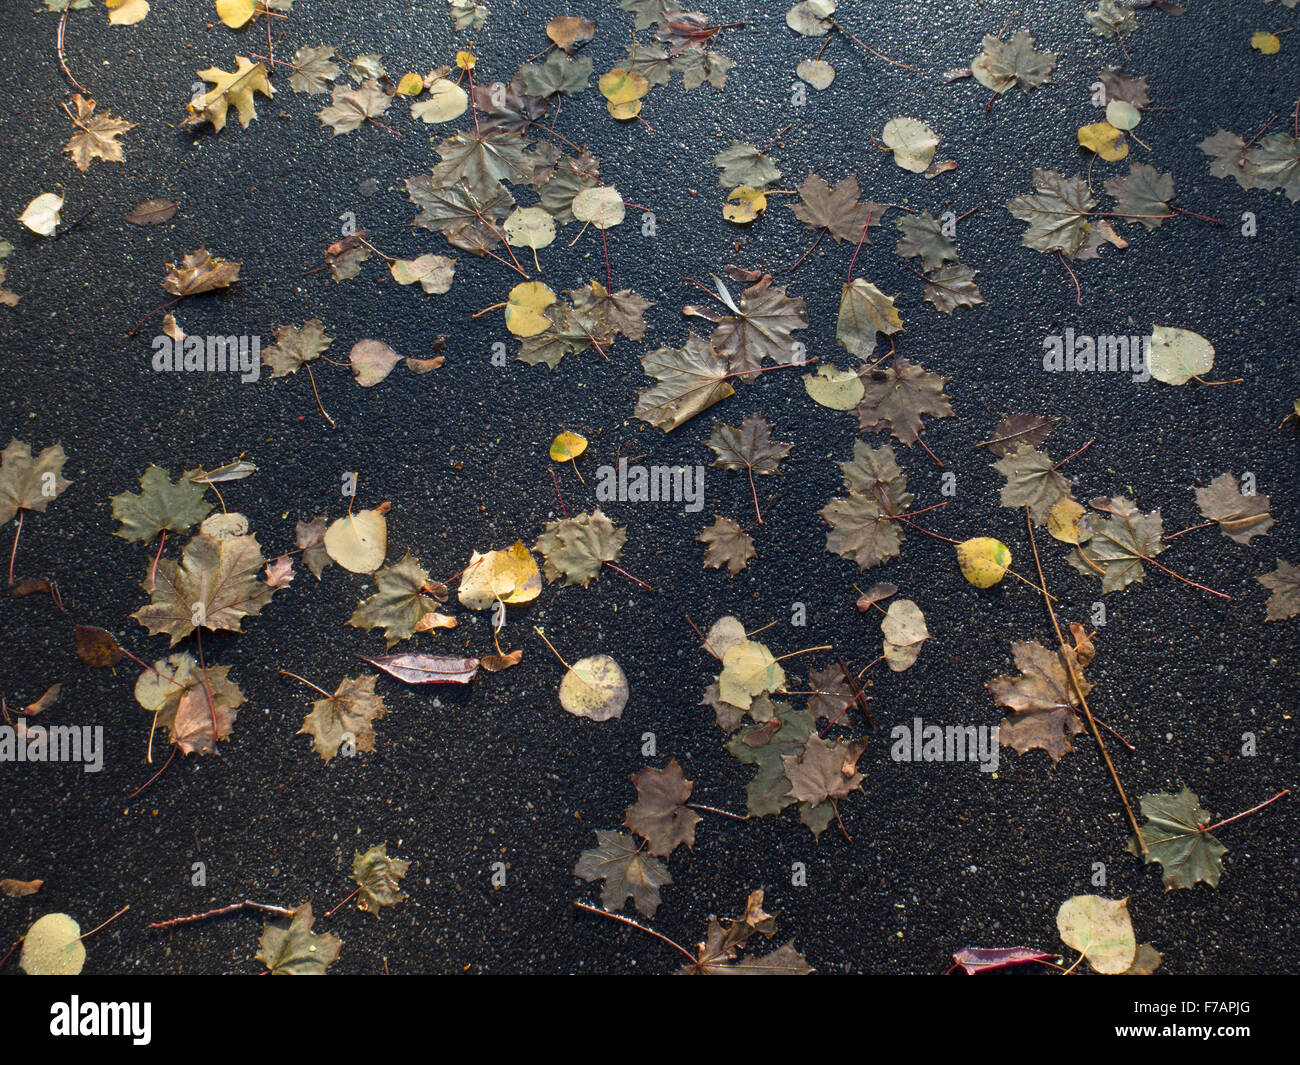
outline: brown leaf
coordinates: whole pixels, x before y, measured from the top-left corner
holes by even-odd
[[[123,658],[123,653],[115,637],[107,630],[94,626],[76,625],[74,635],[77,653],[87,664],[97,668],[109,667],[117,664]]]
[[[585,44],[593,38],[597,27],[595,20],[569,15],[554,17],[546,26],[547,36],[560,48],[569,54],[573,54],[577,47]]]
[[[1080,704],[1061,653],[1049,650],[1036,641],[1012,643],[1012,652],[1019,676],[998,676],[986,685],[996,704],[1009,709],[1014,713],[999,724],[999,735],[1002,745],[1012,747],[1022,754],[1034,748],[1045,749],[1055,762],[1073,749],[1069,738],[1084,731],[1084,726],[1077,714]],[[1086,697],[1092,686],[1083,678],[1081,665],[1077,671],[1082,693]]]
[[[843,799],[852,791],[860,788],[864,778],[856,769],[857,762],[866,748],[862,741],[827,743],[815,734],[809,738],[801,756],[782,755],[785,774],[790,783],[790,792],[796,800],[816,805],[829,800]]]
[[[174,296],[182,297],[225,288],[238,280],[241,263],[212,257],[206,248],[200,248],[187,254],[179,266],[167,262],[167,273],[161,283],[165,290]]]
[[[377,674],[353,679],[344,677],[333,696],[315,701],[298,734],[312,735],[314,748],[327,764],[336,755],[346,741],[356,750],[369,752],[375,749],[372,722],[385,716],[387,709],[382,697],[376,694],[374,689]]]
[[[170,220],[175,214],[178,208],[178,203],[164,199],[150,199],[139,204],[135,207],[125,216],[127,221],[133,224],[142,226],[162,224]]]
[[[701,819],[700,815],[686,806],[693,789],[693,782],[686,780],[678,762],[674,759],[663,769],[644,768],[632,777],[638,796],[638,802],[627,810],[625,825],[648,841],[648,854],[666,857],[680,844],[692,849],[695,841],[695,826]]]
[[[856,244],[870,225],[878,224],[885,211],[883,206],[874,202],[860,203],[861,191],[856,174],[850,174],[832,189],[823,178],[812,172],[799,188],[800,200],[790,206],[794,213],[808,228],[825,230],[837,241],[848,241]]]
[[[0,892],[10,898],[20,898],[34,894],[40,890],[43,885],[43,881],[39,879],[25,881],[9,878],[0,879]]]
[[[1043,443],[1060,419],[1055,417],[1045,417],[1026,413],[1006,417],[999,424],[990,439],[981,444],[1000,457],[1005,457],[1016,451],[1022,444],[1032,448],[1037,448]]]
[[[926,371],[921,366],[899,356],[887,370],[873,370],[865,380],[865,395],[857,409],[860,428],[866,430],[888,427],[896,438],[910,447],[917,441],[923,425],[922,416],[927,415],[941,418],[953,416],[953,410],[944,391],[948,378]]]
[[[1223,535],[1240,544],[1249,544],[1253,536],[1266,535],[1275,522],[1270,512],[1270,503],[1268,495],[1254,494],[1246,495],[1241,490],[1238,481],[1230,470],[1215,478],[1208,487],[1196,489],[1196,498],[1202,515],[1208,520],[1217,522]]]
[[[117,138],[137,124],[117,118],[110,117],[107,112],[98,116],[94,114],[96,102],[74,92],[73,99],[77,112],[73,119],[76,129],[63,151],[70,154],[74,163],[81,172],[86,172],[93,159],[124,162],[122,147]]]
[[[696,541],[707,544],[704,563],[705,567],[719,569],[725,565],[732,575],[741,572],[757,554],[752,537],[734,521],[719,515],[715,517],[715,523],[701,532]]]

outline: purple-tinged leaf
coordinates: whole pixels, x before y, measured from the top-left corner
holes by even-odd
[[[368,662],[399,680],[414,685],[435,683],[450,684],[467,684],[477,675],[479,659],[407,653],[387,656],[375,659],[365,658]]]
[[[970,976],[982,972],[1012,967],[1035,962],[1051,962],[1054,956],[1028,948],[1018,947],[1009,948],[964,948],[953,955],[954,964],[950,970],[960,967]]]

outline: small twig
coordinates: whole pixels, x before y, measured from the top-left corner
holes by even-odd
[[[669,945],[685,956],[692,965],[698,964],[698,959],[679,943],[651,928],[623,915],[575,901],[574,906],[579,909],[606,917],[637,929],[654,937]]]
[[[249,909],[270,913],[276,916],[292,918],[295,911],[288,908],[245,900],[208,911],[150,924],[146,927],[157,929],[192,923]]]
[[[1265,802],[1210,826],[1201,828],[1205,832],[1211,832],[1226,825],[1256,812],[1290,794],[1290,789],[1283,789]]]

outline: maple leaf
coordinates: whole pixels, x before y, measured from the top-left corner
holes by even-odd
[[[639,800],[626,811],[626,826],[647,840],[649,854],[667,858],[678,845],[694,846],[696,824],[703,818],[686,806],[693,789],[693,782],[686,780],[678,762],[674,759],[663,769],[644,768],[632,777]]]
[[[584,587],[597,577],[603,564],[617,560],[626,541],[626,529],[615,526],[599,508],[589,513],[579,513],[573,517],[547,523],[533,548],[544,556],[544,572],[549,582],[564,576],[566,585],[579,584]]]
[[[381,908],[398,904],[406,898],[399,888],[399,881],[405,877],[410,865],[409,861],[387,857],[386,842],[372,847],[364,853],[355,852],[352,870],[352,876],[359,889],[359,908],[378,916]]]
[[[1097,206],[1086,181],[1078,174],[1068,179],[1055,171],[1035,167],[1032,182],[1037,193],[1018,196],[1007,203],[1007,208],[1013,216],[1029,223],[1021,244],[1046,253],[1059,251],[1067,257],[1074,257],[1087,247],[1095,231],[1088,220],[1089,213]]]
[[[331,46],[322,44],[317,46],[302,46],[295,52],[292,63],[295,72],[289,76],[289,83],[295,93],[322,94],[329,91],[329,84],[340,76],[341,70],[332,60],[336,50]]]
[[[797,800],[790,793],[790,783],[785,774],[784,757],[801,753],[815,728],[815,720],[807,710],[798,710],[785,703],[774,703],[775,712],[770,722],[749,724],[733,736],[726,749],[741,762],[757,766],[757,771],[746,787],[748,812],[755,817],[774,815]]]
[[[578,156],[562,160],[557,166],[553,177],[538,190],[539,205],[555,217],[557,223],[566,224],[576,221],[572,211],[573,201],[580,193],[599,185],[599,161],[584,149]]]
[[[1255,580],[1272,591],[1266,607],[1266,621],[1289,619],[1300,612],[1300,568],[1278,557],[1277,568],[1273,573],[1257,576]]]
[[[391,104],[391,99],[374,80],[367,80],[356,89],[334,86],[332,90],[331,103],[317,114],[322,124],[331,126],[336,136],[357,130],[364,123],[385,113]]]
[[[233,102],[242,128],[246,128],[256,116],[254,93],[258,91],[269,98],[275,94],[268,78],[266,66],[262,63],[253,64],[246,57],[236,55],[237,69],[233,72],[226,72],[215,67],[197,72],[199,77],[213,84],[213,89],[199,93],[187,106],[188,114],[183,124],[194,124],[210,121],[216,131],[222,130],[226,123],[228,108]]]
[[[61,473],[67,458],[60,444],[48,446],[33,460],[29,445],[14,438],[0,455],[0,524],[8,523],[20,509],[44,514],[49,503],[66,489],[70,484]]]
[[[609,323],[605,322],[594,309],[582,312],[558,301],[542,313],[551,324],[542,333],[522,339],[517,358],[528,365],[544,364],[549,369],[554,369],[565,355],[590,349],[593,344],[603,345],[614,340]]]
[[[1142,163],[1133,163],[1127,176],[1110,178],[1105,185],[1107,192],[1117,200],[1116,209],[1121,214],[1139,216],[1133,220],[1140,221],[1149,232],[1163,224],[1167,216],[1172,216],[1168,203],[1174,196],[1174,182],[1170,174],[1160,172],[1153,167]]]
[[[242,692],[228,677],[230,666],[210,666],[202,670],[194,657],[186,652],[156,661],[152,671],[143,672],[137,680],[134,693],[139,704],[155,715],[155,725],[167,729],[171,743],[183,753],[216,753],[216,742],[230,738],[237,710],[246,700]]]
[[[761,415],[753,414],[746,417],[739,428],[716,422],[707,446],[715,452],[714,466],[728,470],[746,469],[752,473],[767,475],[778,473],[779,464],[790,452],[791,444],[773,441],[771,437],[773,426]]]
[[[943,389],[949,378],[930,372],[902,357],[896,357],[891,367],[885,370],[873,369],[865,379],[865,396],[857,408],[860,430],[870,430],[887,426],[896,438],[909,447],[915,443],[923,426],[922,417],[928,415],[941,418],[953,416],[953,410]]]
[[[1118,100],[1130,103],[1140,109],[1147,107],[1150,103],[1149,88],[1146,76],[1133,77],[1116,70],[1104,70],[1098,76],[1106,90],[1107,100]]]
[[[503,90],[494,85],[475,84],[472,95],[473,107],[481,114],[477,127],[484,133],[499,130],[509,132],[526,133],[533,124],[546,114],[548,107],[548,100],[528,95],[521,80],[517,77]]]
[[[1259,187],[1256,174],[1253,168],[1247,166],[1246,156],[1248,151],[1245,141],[1236,134],[1221,128],[1215,134],[1199,142],[1198,146],[1201,151],[1213,158],[1210,168],[1211,175],[1218,178],[1234,178],[1242,188],[1247,190]]]
[[[845,557],[853,558],[862,569],[874,567],[899,554],[902,538],[897,523],[889,518],[878,503],[863,496],[851,495],[846,499],[833,499],[818,512],[833,528],[827,535],[827,550]]]
[[[821,229],[828,233],[837,241],[849,241],[856,244],[870,225],[878,224],[886,208],[873,202],[859,203],[861,192],[856,174],[849,174],[832,189],[819,175],[810,172],[804,183],[798,187],[800,201],[790,205],[796,216],[810,229]]]
[[[464,183],[444,187],[436,185],[430,175],[418,175],[405,180],[410,200],[420,208],[420,213],[413,221],[412,225],[440,232],[454,246],[479,256],[501,244],[499,225],[516,204],[507,187],[497,182],[486,195],[472,190]]]
[[[429,585],[429,576],[420,566],[419,560],[408,551],[400,561],[385,567],[375,574],[375,583],[380,589],[356,609],[347,623],[359,629],[384,629],[384,650],[392,650],[394,645],[410,637],[421,618],[436,611],[439,605],[423,593]]]
[[[835,815],[835,801],[846,798],[852,790],[860,790],[863,777],[856,769],[856,764],[866,747],[861,741],[827,743],[814,733],[808,740],[800,755],[783,755],[782,761],[792,796],[802,804],[800,810],[801,819],[818,837]]]
[[[559,94],[579,94],[587,88],[593,69],[593,60],[587,57],[572,60],[559,50],[555,50],[541,63],[526,64],[519,69],[517,76],[526,94],[533,97],[546,98]]]
[[[1249,154],[1247,161],[1257,186],[1264,189],[1282,189],[1292,203],[1300,201],[1300,140],[1284,133],[1275,133],[1262,138]]]
[[[355,277],[359,274],[360,266],[372,256],[372,248],[368,242],[369,231],[364,229],[330,244],[325,250],[325,259],[330,269],[331,279],[337,282]]]
[[[669,84],[673,69],[667,50],[661,46],[653,43],[643,44],[634,38],[625,47],[629,58],[621,63],[620,67],[629,72],[645,77],[650,86],[660,86]]]
[[[764,891],[760,889],[751,893],[747,901],[745,914],[739,919],[724,924],[715,917],[710,918],[705,938],[698,946],[696,960],[682,967],[680,973],[691,975],[807,975],[815,972],[803,956],[796,951],[792,941],[763,956],[753,955],[741,956],[741,952],[757,933],[769,939],[775,934],[775,918],[763,911]]]
[[[1084,18],[1093,33],[1100,36],[1120,36],[1134,32],[1139,28],[1139,24],[1130,7],[1123,6],[1115,0],[1100,0],[1098,10],[1084,12]]]
[[[789,297],[785,286],[774,286],[771,274],[764,274],[755,284],[743,290],[737,302],[719,279],[717,285],[720,298],[733,314],[717,318],[711,311],[689,306],[685,311],[717,323],[710,343],[716,352],[727,359],[733,373],[756,372],[766,358],[780,363],[790,361],[797,350],[792,334],[794,330],[808,328],[807,304],[802,297]]]
[[[903,514],[915,499],[907,489],[906,476],[898,465],[893,447],[887,444],[877,449],[858,439],[854,444],[854,456],[851,461],[840,464],[845,486],[849,492],[873,497],[892,514]]]
[[[113,517],[122,523],[114,534],[132,542],[150,542],[163,531],[186,533],[194,525],[202,521],[212,511],[212,505],[205,501],[206,485],[196,484],[192,478],[203,473],[202,469],[187,470],[173,485],[168,471],[155,465],[149,465],[140,478],[141,493],[123,492],[111,498]]]
[[[477,30],[482,28],[486,21],[489,13],[488,9],[485,5],[474,0],[450,0],[450,8],[449,15],[456,30]]]
[[[167,558],[158,561],[142,582],[142,587],[151,594],[151,603],[131,615],[153,635],[168,633],[172,647],[198,628],[240,632],[243,618],[258,615],[275,590],[259,579],[265,561],[255,535],[234,535],[218,538],[201,532],[186,543],[180,563]]]
[[[734,61],[714,51],[699,51],[692,50],[672,56],[671,68],[682,73],[683,89],[689,92],[707,82],[718,90],[724,90],[729,71],[734,65]]]
[[[375,748],[375,737],[372,722],[383,717],[388,712],[383,699],[374,692],[378,675],[373,674],[365,677],[343,678],[333,696],[315,701],[298,733],[312,736],[314,749],[326,763],[338,754],[340,748],[345,742],[358,751],[372,752]]]
[[[295,545],[303,551],[302,561],[319,580],[323,571],[332,561],[324,545],[324,538],[329,522],[326,516],[320,515],[308,522],[297,522],[295,529]]]
[[[256,958],[272,975],[324,975],[329,966],[336,961],[343,943],[331,934],[317,935],[311,931],[314,921],[310,903],[305,903],[296,908],[289,923],[269,922],[265,924]]]
[[[809,688],[815,693],[809,699],[809,713],[819,720],[825,719],[829,722],[840,719],[854,702],[853,691],[849,686],[839,662],[833,662],[823,670],[809,670]]]
[[[1036,525],[1044,525],[1053,507],[1063,499],[1072,499],[1072,490],[1066,478],[1056,471],[1049,456],[1023,443],[994,464],[994,468],[1007,480],[1001,491],[1001,507],[1012,508],[1029,507],[1031,518]]]
[[[76,130],[63,150],[71,155],[74,163],[81,172],[86,172],[92,159],[124,162],[122,147],[117,138],[137,124],[104,114],[95,116],[96,102],[74,92],[73,100],[76,107],[76,114],[73,118]]]
[[[874,285],[861,278],[857,278],[843,286],[837,322],[836,339],[847,350],[865,361],[875,350],[877,332],[892,335],[903,330],[902,318],[894,305],[894,297],[887,296]]]
[[[635,12],[635,29],[644,29],[656,24],[666,22],[671,14],[681,10],[680,0],[619,0],[619,7],[626,11]]]
[[[719,185],[727,190],[741,185],[760,190],[764,190],[773,185],[780,179],[782,173],[769,157],[752,144],[733,139],[728,147],[714,157],[714,165],[720,169]]]
[[[1045,83],[1056,65],[1057,57],[1054,53],[1036,51],[1034,38],[1025,30],[1017,30],[1006,43],[988,33],[984,36],[981,53],[971,63],[971,71],[979,82],[996,93],[1002,93],[1016,84],[1026,92]]]
[[[437,148],[441,162],[432,169],[432,185],[445,187],[463,184],[478,200],[490,200],[501,182],[526,183],[533,169],[525,153],[526,143],[521,133],[499,129],[475,134],[468,131],[460,131],[440,143]]]
[[[1094,500],[1092,506],[1111,515],[1106,520],[1092,522],[1093,535],[1088,543],[1076,547],[1069,558],[1070,564],[1081,573],[1095,575],[1102,579],[1102,593],[1119,590],[1144,577],[1143,557],[1152,558],[1165,550],[1162,521],[1159,508],[1144,516],[1132,500],[1117,495],[1108,501],[1104,499]]]
[[[725,565],[732,576],[745,569],[749,561],[757,555],[753,539],[733,520],[715,514],[715,523],[701,532],[696,541],[707,544],[704,561],[705,567],[719,569]]]
[[[1145,863],[1158,862],[1163,866],[1163,882],[1166,889],[1193,888],[1198,881],[1203,881],[1213,888],[1218,886],[1222,870],[1222,857],[1229,849],[1205,828],[1212,818],[1210,812],[1202,807],[1198,797],[1185,786],[1179,794],[1159,793],[1140,796],[1141,814],[1148,819],[1140,835],[1147,848]],[[1143,858],[1141,846],[1134,835],[1125,850]]]
[[[1223,535],[1240,544],[1249,544],[1253,536],[1266,535],[1274,523],[1270,510],[1270,501],[1267,495],[1243,493],[1230,470],[1213,479],[1208,487],[1196,489],[1196,497],[1202,516],[1211,521],[1217,522]]]
[[[923,290],[923,297],[942,313],[951,314],[957,307],[971,307],[985,303],[984,299],[974,279],[979,272],[959,263],[944,266],[926,276],[926,284]]]
[[[634,837],[618,831],[596,830],[597,846],[581,853],[573,874],[588,882],[604,881],[601,890],[601,904],[612,913],[621,909],[628,898],[632,899],[637,910],[648,918],[653,916],[661,901],[659,889],[674,882],[664,863],[642,852]]]
[[[955,241],[943,232],[941,224],[928,209],[916,216],[905,216],[896,222],[896,227],[902,235],[896,243],[895,253],[903,257],[921,257],[922,269],[928,271],[940,266],[947,262],[957,262],[959,258]]]
[[[1069,739],[1085,730],[1077,712],[1081,707],[1061,652],[1049,650],[1036,641],[1012,642],[1011,649],[1020,676],[998,676],[986,685],[996,704],[1011,709],[1012,715],[999,724],[999,741],[1023,754],[1036,747],[1047,751],[1054,763],[1074,748]],[[1076,672],[1084,697],[1092,687],[1083,676],[1082,668],[1076,664]]]
[[[206,248],[200,248],[187,254],[179,266],[170,262],[166,263],[167,271],[161,284],[166,291],[174,296],[183,297],[226,288],[238,279],[241,263],[211,256]]]
[[[262,351],[261,356],[263,362],[271,366],[271,377],[282,377],[291,374],[323,353],[332,344],[333,338],[325,335],[323,323],[318,319],[311,319],[299,327],[289,325],[277,326],[274,331],[275,343]]]
[[[726,362],[709,342],[690,332],[682,348],[661,347],[641,357],[644,372],[658,381],[656,385],[639,393],[634,416],[670,433],[718,402],[733,395],[734,390],[727,380],[729,370]]]
[[[568,292],[575,310],[593,316],[607,324],[614,333],[622,335],[633,341],[643,341],[648,328],[644,318],[646,311],[654,304],[634,291],[627,289],[611,293],[600,282],[592,281],[585,287]],[[600,335],[596,330],[592,330],[593,334]]]

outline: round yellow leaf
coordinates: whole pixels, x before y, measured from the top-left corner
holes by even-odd
[[[382,566],[386,554],[387,542],[386,517],[379,510],[362,510],[338,519],[330,525],[324,536],[324,547],[330,558],[349,571],[357,573],[373,573]]]
[[[989,588],[1001,582],[1010,567],[1012,559],[1011,553],[1005,544],[991,537],[976,537],[968,540],[956,546],[959,565],[962,573],[971,584],[979,588]]]
[[[1141,117],[1140,111],[1130,102],[1122,100],[1112,100],[1106,107],[1106,121],[1112,126],[1122,131],[1128,131],[1134,129],[1140,123]]]
[[[216,10],[221,21],[227,26],[233,29],[239,29],[249,22],[256,10],[255,0],[216,0]],[[121,0],[116,3],[108,3],[110,8],[119,7]]]
[[[461,116],[468,108],[468,95],[462,87],[447,79],[441,78],[434,81],[430,87],[428,98],[411,104],[411,115],[429,124],[446,122]]]
[[[477,60],[475,55],[471,52],[462,50],[457,52],[455,59],[455,64],[458,68],[466,70],[472,70],[476,65]]]
[[[552,324],[543,312],[556,302],[556,295],[542,282],[524,282],[511,289],[505,311],[505,319],[508,330],[517,337],[526,338],[545,332]]]
[[[569,713],[595,721],[603,721],[619,717],[627,702],[629,691],[625,675],[615,660],[605,655],[595,655],[577,661],[566,673],[560,685],[559,694],[561,705]]]
[[[412,72],[403,75],[398,84],[396,90],[397,94],[408,96],[417,96],[423,91],[424,83],[422,76]]]
[[[626,212],[624,202],[618,190],[611,186],[598,186],[581,191],[573,200],[571,210],[576,219],[590,224],[598,229],[605,229],[618,225],[624,220]]]
[[[86,954],[78,923],[66,914],[56,913],[42,916],[30,927],[24,938],[19,964],[23,971],[31,975],[77,975],[83,970]]]
[[[626,120],[636,117],[641,109],[641,100],[651,88],[648,79],[639,73],[629,72],[620,68],[615,68],[602,76],[598,83],[599,90],[606,99],[609,112],[615,119]]]
[[[748,186],[739,186],[729,194],[723,212],[724,218],[732,223],[746,225],[751,224],[766,210],[767,202],[765,193]]]
[[[555,437],[550,446],[549,455],[552,460],[558,462],[563,462],[575,459],[584,453],[588,446],[588,440],[579,434],[567,431],[563,431]]]
[[[1095,153],[1104,160],[1113,162],[1125,158],[1129,152],[1129,148],[1121,130],[1117,129],[1108,122],[1098,122],[1080,127],[1077,136],[1079,145]]]
[[[1250,41],[1251,47],[1263,54],[1270,55],[1278,53],[1281,46],[1280,38],[1272,33],[1260,31],[1253,34]]]
[[[1079,545],[1092,534],[1084,529],[1082,523],[1086,513],[1085,508],[1072,499],[1065,497],[1058,501],[1052,508],[1048,515],[1046,527],[1052,537],[1064,543]]]

